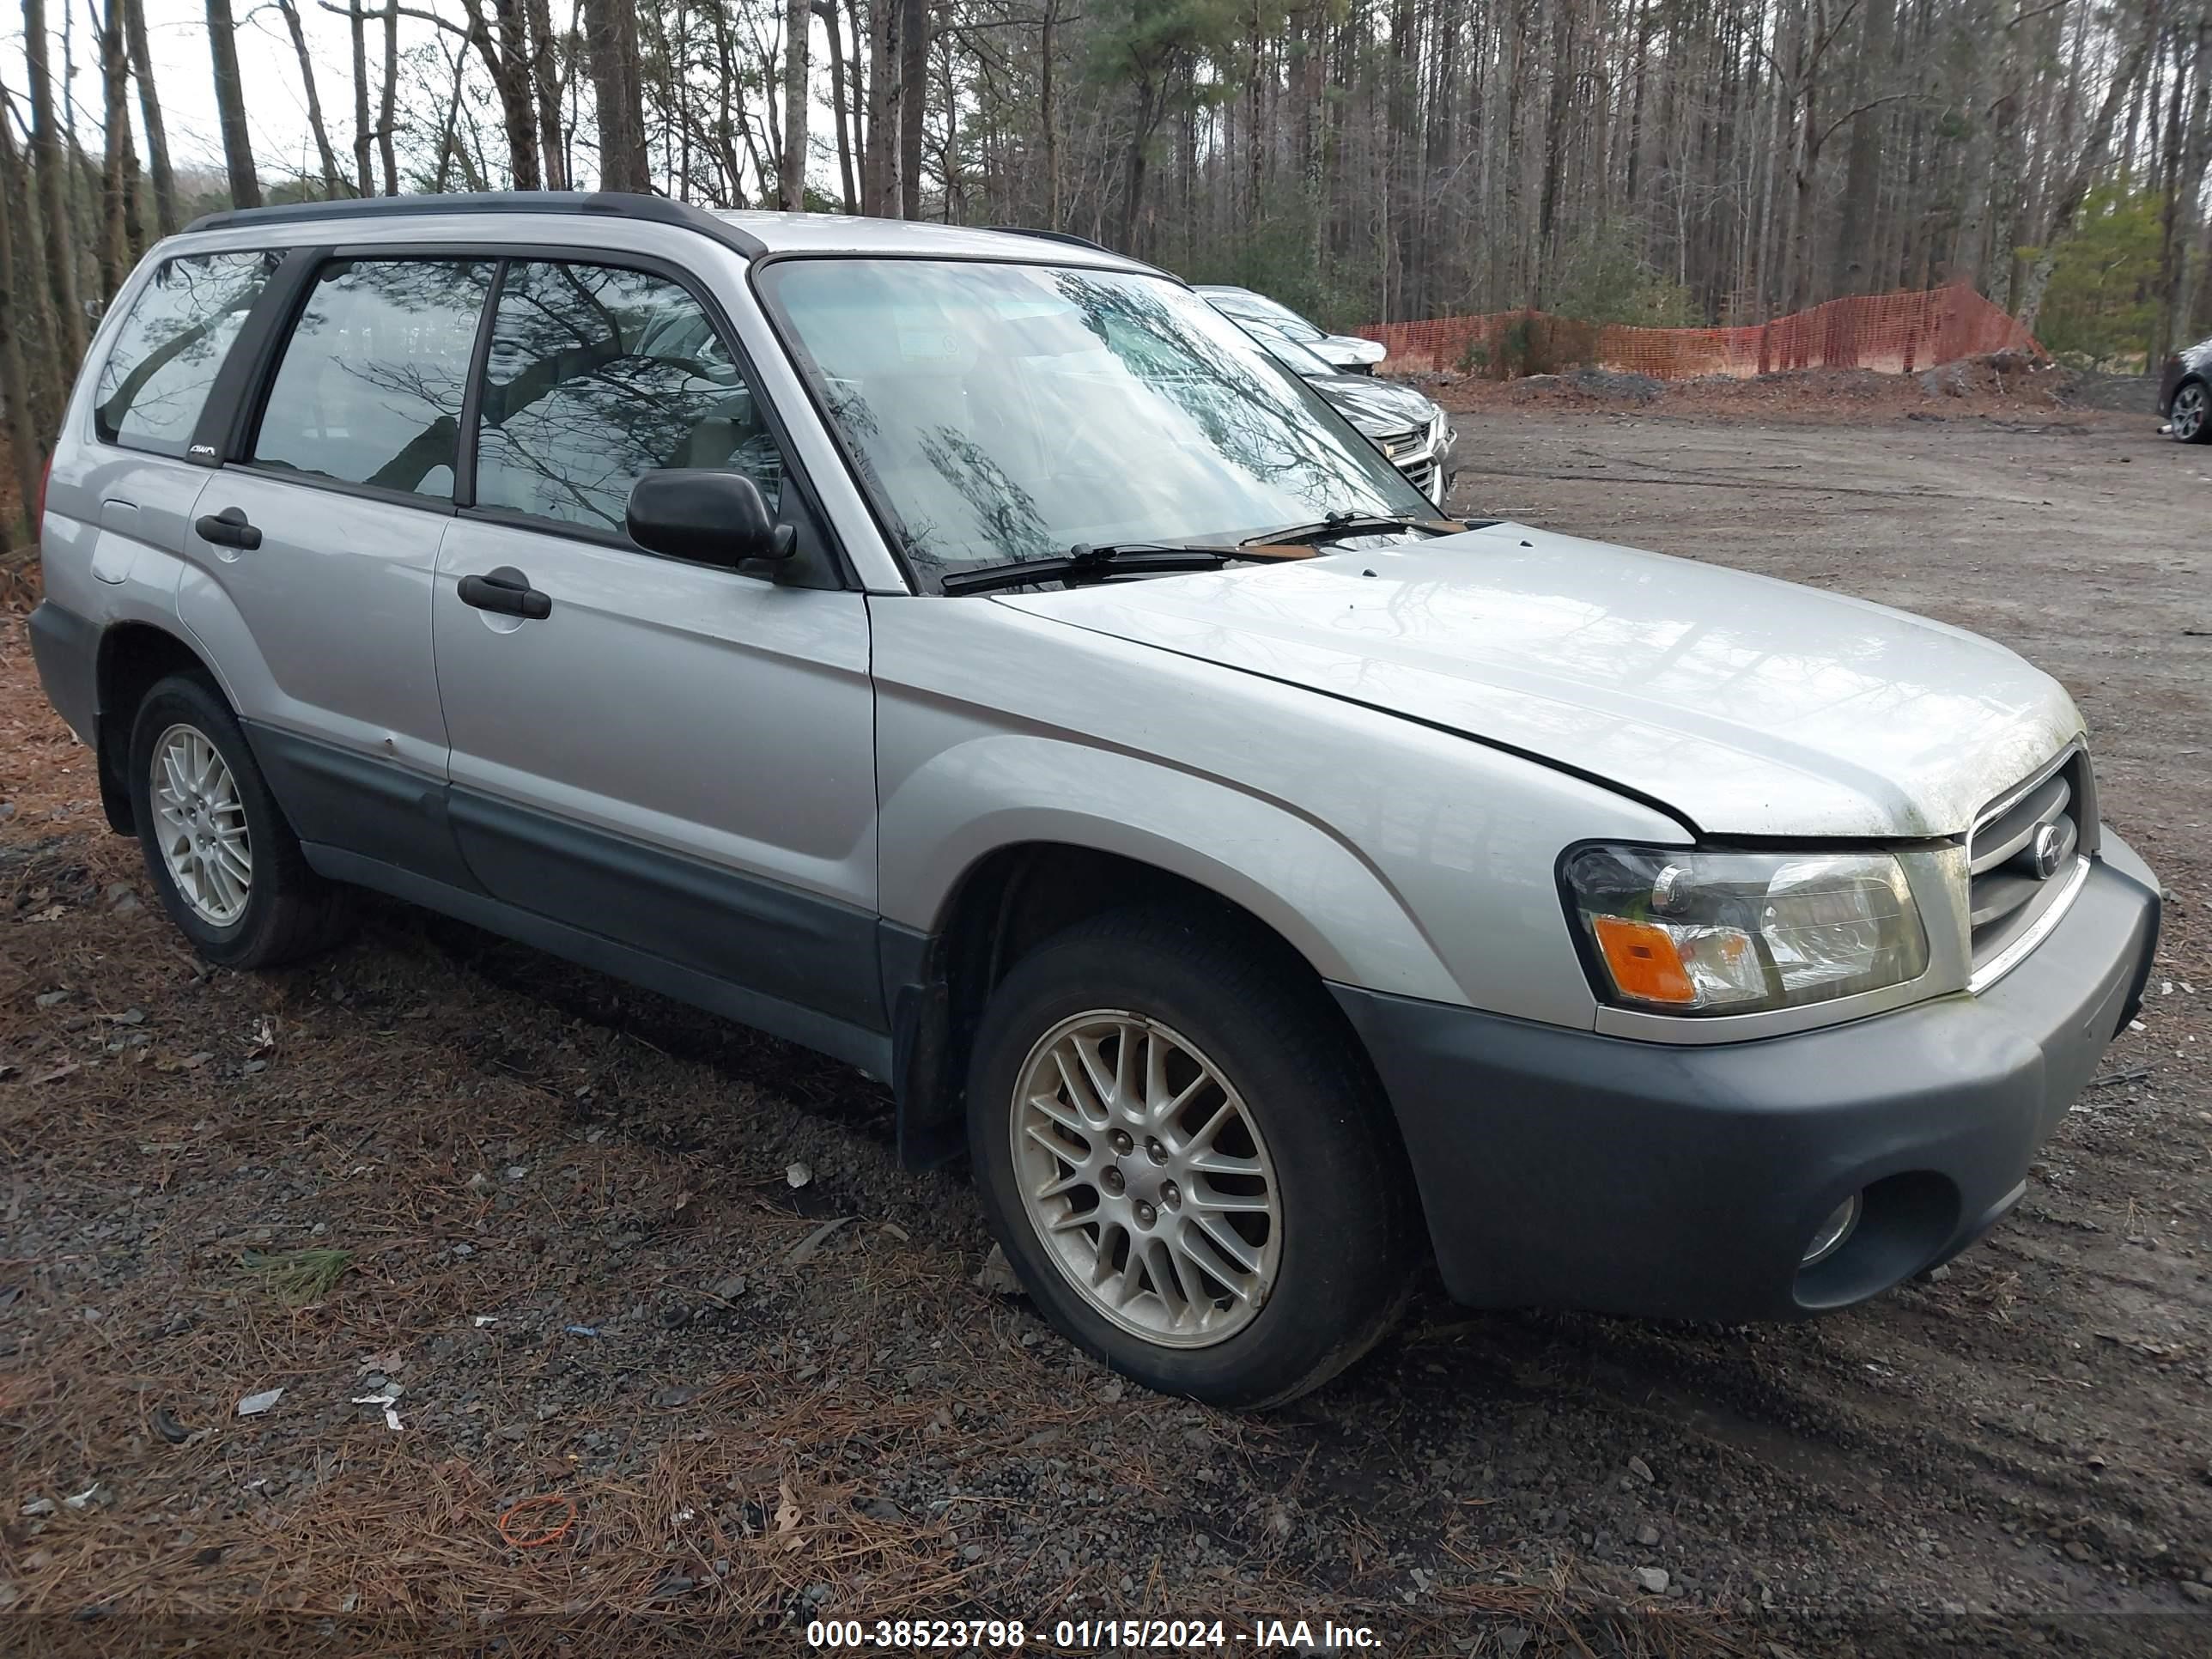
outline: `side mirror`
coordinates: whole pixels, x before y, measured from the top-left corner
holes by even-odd
[[[643,474],[633,487],[627,506],[626,527],[632,540],[648,550],[704,563],[732,567],[750,560],[784,560],[792,556],[795,534],[789,526],[776,524],[757,484],[743,473],[726,469],[662,469]]]

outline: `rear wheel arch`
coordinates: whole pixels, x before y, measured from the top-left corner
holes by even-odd
[[[179,635],[149,623],[131,621],[114,623],[101,634],[96,666],[97,708],[97,769],[102,808],[111,829],[122,835],[137,834],[127,772],[133,721],[147,693],[163,678],[179,673],[196,674],[222,691],[221,681],[204,658]]]

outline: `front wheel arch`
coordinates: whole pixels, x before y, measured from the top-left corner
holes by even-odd
[[[1177,907],[1152,904],[1109,911],[1062,932],[1024,957],[994,994],[972,1055],[966,1120],[980,1199],[1012,1266],[1042,1312],[1077,1346],[1147,1386],[1233,1410],[1274,1406],[1322,1384],[1366,1352],[1394,1324],[1414,1286],[1425,1230],[1408,1159],[1366,1053],[1321,985],[1253,951],[1251,939]],[[1044,1117],[1070,1128],[1083,1147],[1060,1143],[1053,1158],[1086,1174],[1022,1169],[1023,1103],[1040,1100],[1028,1079],[1041,1048],[1060,1032],[1103,1024],[1124,1033],[1114,1060],[1099,1054],[1085,1086],[1072,1081],[1070,1065],[1042,1068],[1069,1091]],[[1193,1343],[1164,1333],[1190,1329],[1171,1316],[1192,1292],[1226,1312],[1237,1291],[1186,1274],[1172,1249],[1164,1267],[1151,1259],[1163,1232],[1192,1226],[1222,1245],[1216,1265],[1252,1264],[1272,1250],[1276,1267],[1250,1283],[1251,1310]],[[1189,1054],[1205,1055],[1257,1133],[1241,1150],[1208,1138],[1227,1100],[1197,1100],[1128,1054],[1128,1032],[1168,1034]],[[1109,1193],[1127,1202],[1133,1218],[1095,1236],[1096,1259],[1070,1266],[1050,1239],[1085,1222],[1085,1197],[1056,1197],[1081,1184],[1102,1209]],[[1175,1192],[1180,1129],[1188,1146],[1231,1152],[1226,1182],[1237,1184],[1201,1204],[1195,1186]],[[1269,1212],[1264,1231],[1233,1243],[1188,1211],[1248,1210],[1263,1195]],[[1168,1316],[1131,1322],[1108,1310],[1118,1288],[1121,1309],[1147,1297]],[[1040,1218],[1030,1197],[1072,1206],[1068,1216]]]
[[[992,992],[1025,957],[1074,926],[1116,911],[1153,907],[1174,908],[1231,933],[1285,974],[1322,992],[1327,975],[1294,943],[1249,908],[1187,876],[1133,857],[1070,842],[1038,841],[1002,846],[971,864],[949,891],[932,934],[914,939],[908,963],[888,975],[894,1030],[894,1090],[902,1158],[911,1167],[931,1167],[957,1154],[963,1145],[964,1089],[975,1036]],[[1349,1022],[1326,994],[1327,1018],[1339,1021],[1347,1042],[1359,1042]]]

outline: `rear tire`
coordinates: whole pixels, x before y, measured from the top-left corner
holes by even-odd
[[[2177,388],[2169,407],[2169,434],[2177,443],[2202,444],[2212,441],[2212,392],[2202,380],[2190,379]]]
[[[149,871],[165,909],[202,957],[223,966],[246,969],[274,965],[320,950],[342,935],[351,916],[348,890],[315,875],[270,792],[241,731],[219,692],[197,674],[164,678],[149,690],[135,715],[130,746],[129,781],[133,815]]]
[[[1419,1231],[1408,1172],[1386,1100],[1327,994],[1268,937],[1164,908],[1112,914],[1077,925],[1020,960],[995,991],[977,1035],[968,1087],[969,1139],[988,1219],[1025,1290],[1055,1327],[1085,1351],[1147,1387],[1234,1409],[1277,1405],[1322,1385],[1365,1353],[1393,1325],[1408,1297]]]

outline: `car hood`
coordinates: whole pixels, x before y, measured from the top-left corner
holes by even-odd
[[[1309,382],[1322,397],[1358,426],[1375,432],[1394,432],[1425,425],[1438,412],[1437,406],[1418,390],[1369,376],[1346,374],[1310,379]]]
[[[2082,722],[2063,688],[2005,648],[1963,630],[1879,605],[1720,567],[1502,524],[1424,542],[1334,553],[1313,561],[998,598],[998,603],[1402,715],[1540,758],[1662,804],[1698,831],[1719,836],[1914,838],[1964,834],[1982,806],[2075,738]]]

